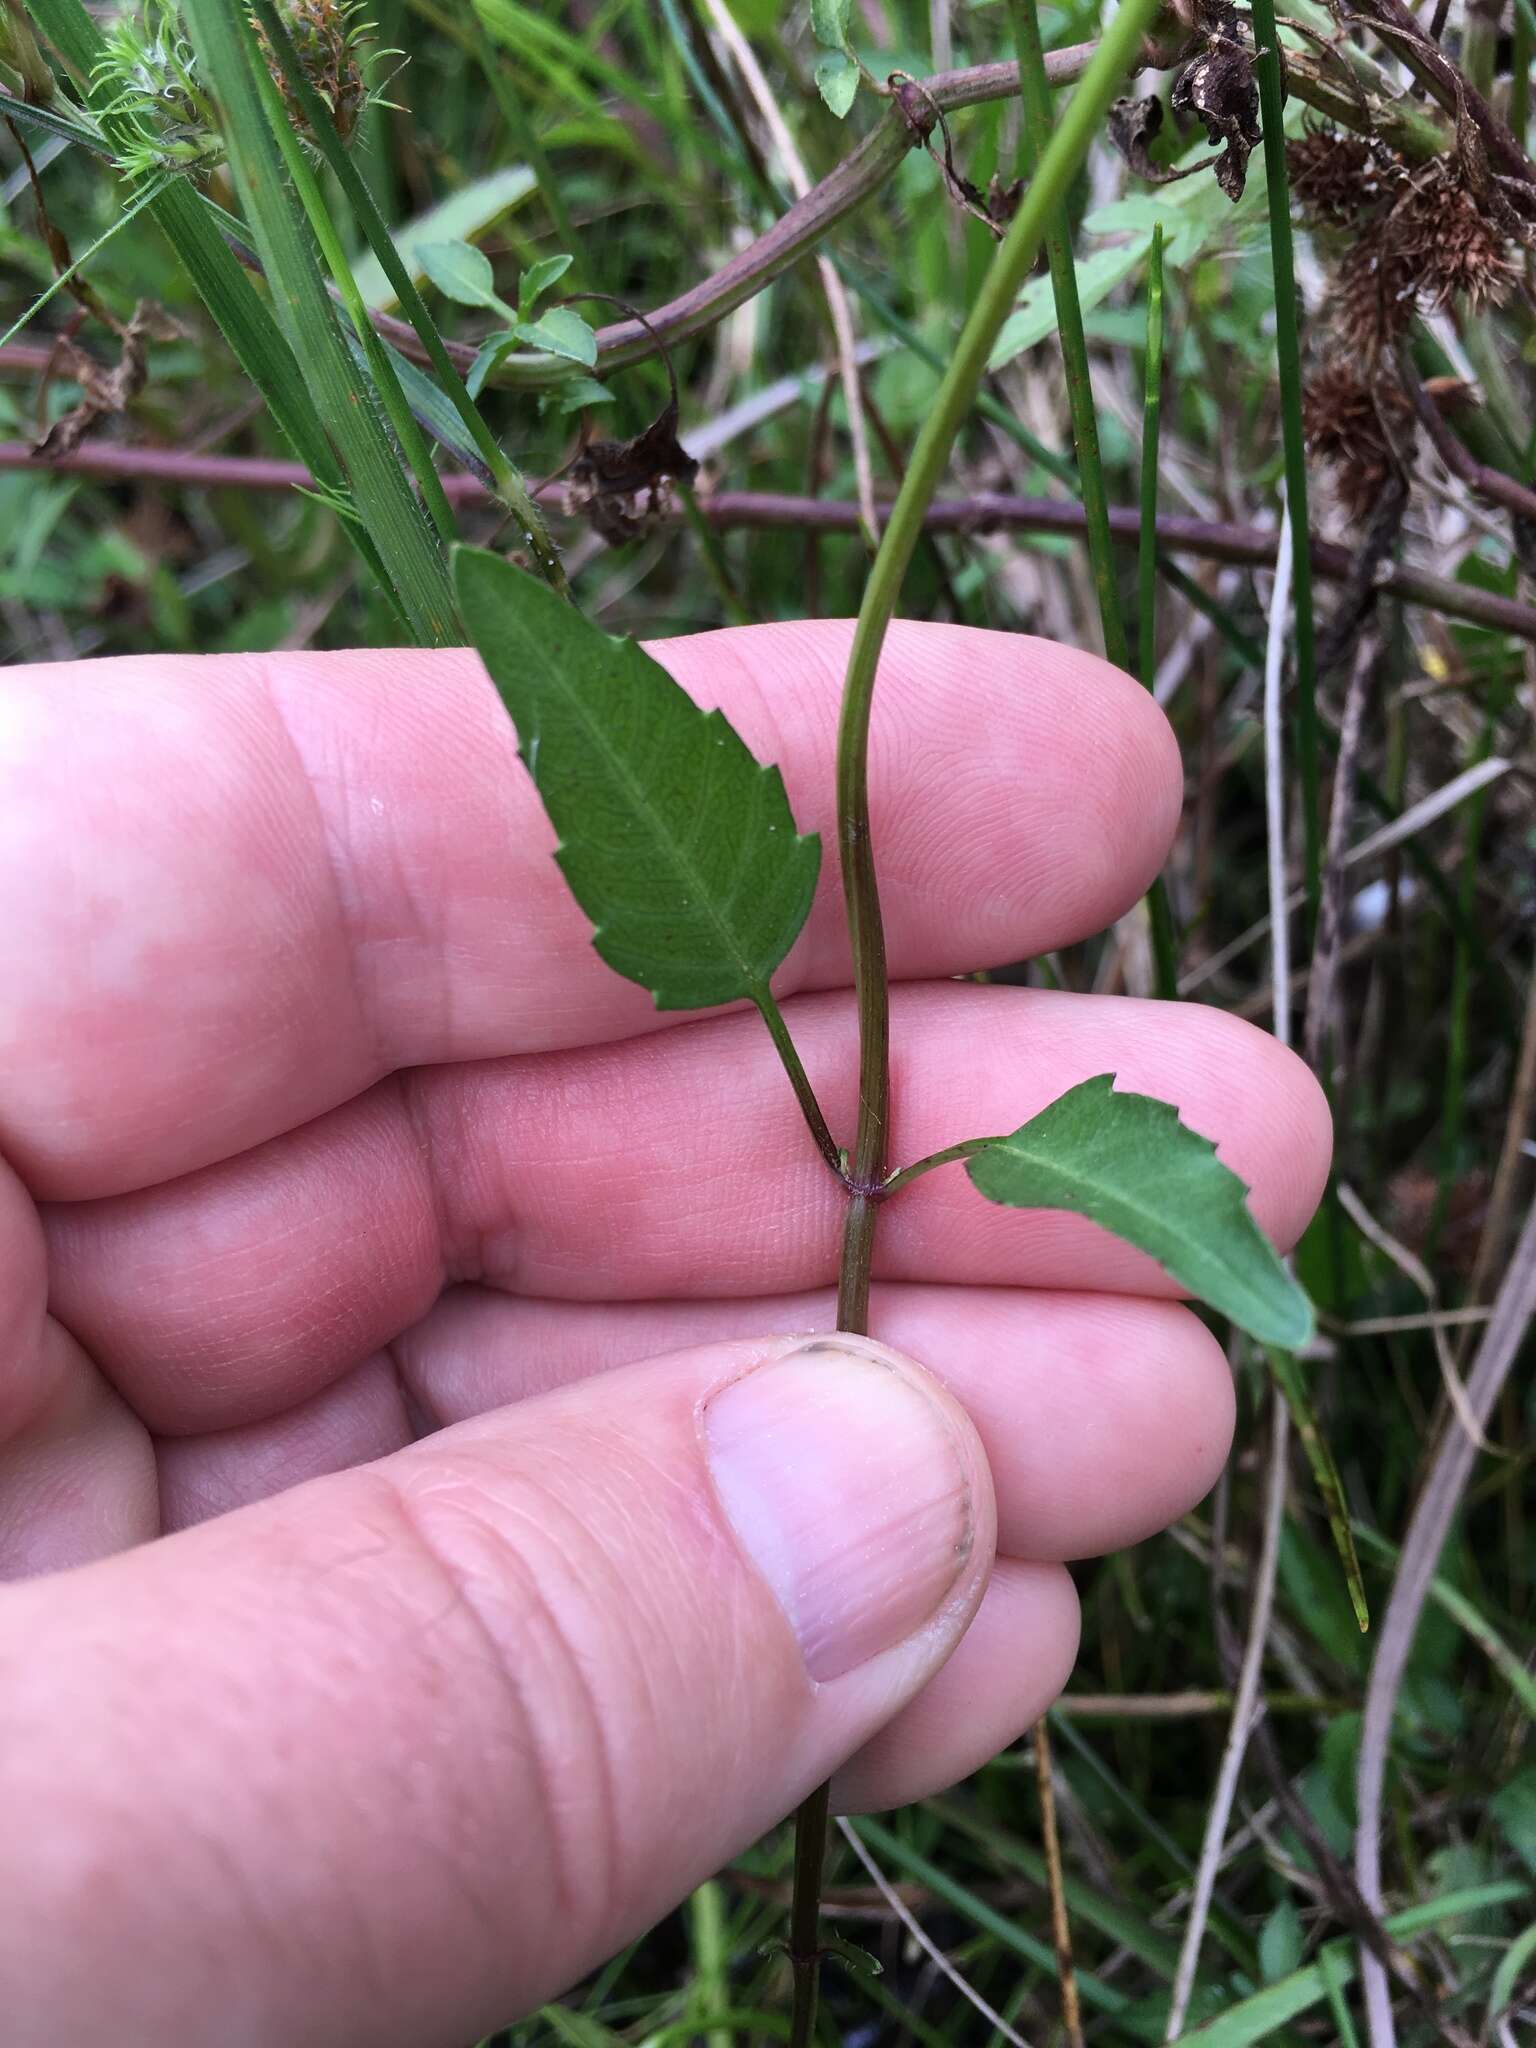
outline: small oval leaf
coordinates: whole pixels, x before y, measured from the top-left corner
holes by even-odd
[[[456,303],[495,309],[501,305],[494,291],[494,274],[490,262],[481,251],[462,241],[444,241],[425,244],[418,252],[422,269],[438,290]]]
[[[578,315],[566,308],[554,306],[534,322],[519,322],[516,331],[519,337],[527,346],[576,362],[589,369],[595,366],[597,355],[596,335],[590,326]]]
[[[1217,1158],[1215,1145],[1182,1123],[1174,1106],[1147,1096],[1113,1090],[1114,1075],[1103,1074],[1072,1088],[1011,1135],[997,1139],[966,1163],[971,1180],[988,1199],[1013,1207],[1066,1210],[1086,1216],[1155,1258],[1180,1285],[1263,1343],[1293,1350],[1308,1342],[1314,1329],[1311,1305],[1250,1213],[1244,1182]]]
[[[761,995],[801,929],[810,908],[819,866],[819,839],[798,834],[778,769],[758,763],[718,710],[706,713],[636,642],[609,637],[540,581],[489,552],[460,546],[454,552],[454,580],[464,622],[517,728],[520,751],[561,841],[555,857],[594,928],[595,949],[617,972],[651,990],[659,1009],[704,1007]]]
[[[860,81],[860,72],[857,62],[842,50],[836,50],[823,55],[815,65],[814,77],[819,92],[830,111],[839,119],[844,118],[854,104]]]

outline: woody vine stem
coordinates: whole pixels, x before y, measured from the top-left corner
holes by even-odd
[[[885,948],[870,827],[867,775],[868,734],[879,655],[924,519],[962,424],[971,409],[996,336],[1036,258],[1047,221],[1070,184],[1155,14],[1158,0],[1123,0],[1045,150],[1022,202],[993,258],[910,460],[866,584],[845,678],[837,750],[838,840],[859,1023],[859,1107],[854,1144],[843,1175],[849,1193],[839,1270],[837,1328],[866,1333],[872,1257],[880,1203],[894,1189],[885,1166],[889,1104],[889,1011]],[[822,1785],[803,1802],[797,1814],[789,1946],[794,1988],[791,2048],[810,2048],[815,2031],[820,1958],[818,1916],[828,1817],[828,1788]]]

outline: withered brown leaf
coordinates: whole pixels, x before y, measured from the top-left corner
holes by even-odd
[[[61,336],[55,344],[50,370],[79,384],[82,396],[35,444],[34,452],[45,460],[57,461],[74,452],[99,418],[123,412],[147,382],[146,342],[176,338],[182,330],[149,301],[140,301],[127,325],[119,330],[121,350],[117,364],[108,368],[66,336]]]

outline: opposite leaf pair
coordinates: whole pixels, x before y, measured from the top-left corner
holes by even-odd
[[[649,989],[661,1009],[692,1009],[749,999],[761,1010],[787,1063],[794,1056],[769,985],[809,914],[820,862],[819,839],[797,833],[779,770],[758,762],[719,711],[704,712],[636,642],[611,638],[534,578],[487,552],[460,547],[453,570],[464,621],[516,725],[521,753],[560,839],[556,859],[594,930],[595,949],[617,972]],[[1113,1076],[1099,1074],[1071,1090],[1010,1135],[973,1140],[889,1176],[892,1193],[932,1165],[962,1156],[979,1192],[1008,1207],[1068,1210],[1089,1218],[1150,1255],[1184,1288],[1263,1343],[1294,1350],[1312,1335],[1311,1307],[1250,1214],[1243,1184],[1167,1103],[1112,1089]]]

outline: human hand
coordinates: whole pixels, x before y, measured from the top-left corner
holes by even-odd
[[[833,1773],[842,1804],[888,1807],[965,1775],[1037,1717],[1068,1675],[1078,1623],[1065,1561],[1138,1540],[1194,1504],[1226,1455],[1232,1394],[1221,1350],[1149,1261],[1078,1219],[991,1206],[957,1170],[924,1177],[883,1217],[872,1327],[902,1353],[783,1336],[829,1327],[840,1205],[757,1016],[663,1017],[594,955],[503,713],[473,656],[409,654],[100,662],[12,673],[0,697],[0,892],[6,941],[0,1040],[0,1571],[31,1577],[0,1598],[0,1968],[10,2042],[459,2043],[550,1996],[651,1921]],[[894,1164],[1022,1119],[1092,1073],[1173,1102],[1250,1184],[1259,1221],[1288,1247],[1322,1189],[1329,1125],[1311,1077],[1267,1037],[1210,1009],[956,984],[945,977],[1070,943],[1128,909],[1163,859],[1180,801],[1177,749],[1147,696],[1090,658],[1020,638],[908,625],[891,632],[876,705],[870,780],[893,977]],[[835,1133],[852,1129],[857,1058],[832,828],[832,745],[847,626],[777,626],[665,643],[666,665],[783,770],[797,819],[829,848],[816,909],[781,978],[787,1017]]]

